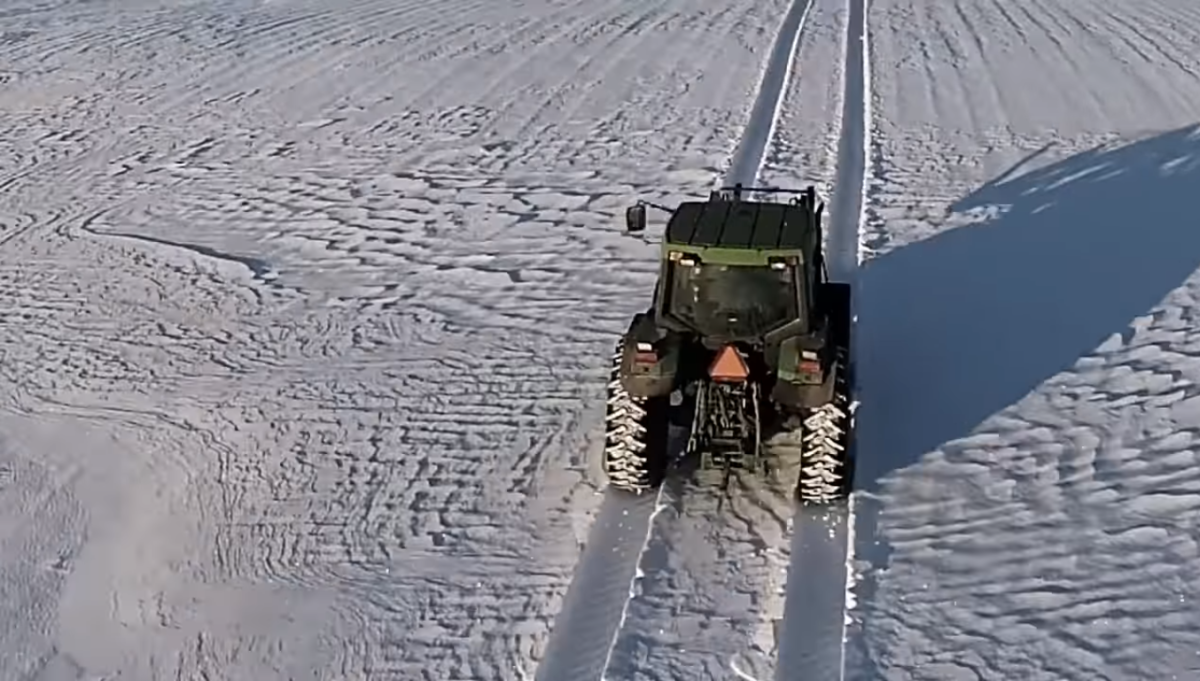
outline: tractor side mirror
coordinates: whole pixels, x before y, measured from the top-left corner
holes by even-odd
[[[626,228],[629,233],[640,234],[646,229],[647,219],[646,206],[642,204],[636,204],[627,208],[625,216]]]

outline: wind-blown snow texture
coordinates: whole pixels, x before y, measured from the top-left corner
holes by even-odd
[[[599,654],[583,666],[622,679],[769,677],[778,660],[805,660],[825,679],[999,679],[1191,678],[1200,673],[1197,441],[1200,238],[1191,227],[1200,145],[1200,11],[1184,0],[872,1],[866,5],[869,113],[850,116],[846,0],[811,0],[759,178],[770,183],[816,182],[826,197],[844,177],[843,124],[870,123],[864,223],[830,215],[867,244],[858,272],[861,495],[830,541],[801,532],[789,557],[789,537],[820,524],[748,482],[729,508],[684,483],[667,488],[659,515],[650,501],[614,507],[595,468],[609,351],[631,314],[645,306],[655,274],[655,248],[618,234],[622,208],[637,197],[667,202],[707,192],[732,166],[788,8],[787,0],[288,1],[13,0],[0,7],[0,544],[0,679],[529,679],[552,647]],[[597,602],[599,640],[562,642],[551,629],[577,603]],[[855,583],[846,654],[808,658],[813,643],[839,631],[845,578]],[[784,601],[787,574],[806,583],[809,624]],[[595,558],[605,543],[635,551]]]
[[[864,485],[874,493],[859,506],[856,554],[867,574],[861,588],[846,677],[902,679],[1184,679],[1200,677],[1200,529],[1198,357],[1194,331],[1200,307],[1200,238],[1193,205],[1200,169],[1200,8],[1182,0],[949,2],[873,0],[870,15],[875,112],[866,237],[870,251],[860,272],[859,349]]]

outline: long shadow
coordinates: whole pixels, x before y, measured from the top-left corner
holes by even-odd
[[[1009,172],[953,205],[955,212],[997,205],[1010,207],[990,221],[951,230],[868,262],[859,274],[857,350],[864,401],[860,413],[858,487],[872,490],[887,473],[910,465],[943,443],[967,435],[989,416],[1014,403],[1051,376],[1066,369],[1114,333],[1126,333],[1132,319],[1147,312],[1200,267],[1200,126],[1191,126],[1121,146],[1093,149],[1009,180]]]

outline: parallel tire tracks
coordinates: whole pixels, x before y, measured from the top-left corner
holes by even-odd
[[[636,498],[610,490],[605,498],[557,620],[536,677],[540,681],[600,679],[617,663],[614,649],[625,628],[625,619],[643,573],[647,547],[656,539],[655,517],[665,492]],[[795,56],[805,21],[812,6],[812,0],[792,0],[766,61],[753,106],[722,183],[755,184],[771,145],[794,66]],[[720,533],[707,532],[708,537],[719,537]]]

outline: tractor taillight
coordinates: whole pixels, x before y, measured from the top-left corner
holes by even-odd
[[[797,367],[797,371],[809,380],[817,380],[819,381],[822,371],[819,355],[815,352],[810,350],[802,350]]]
[[[657,353],[651,343],[638,342],[636,346],[633,359],[635,364],[646,365],[651,365],[656,364],[659,360]]]

